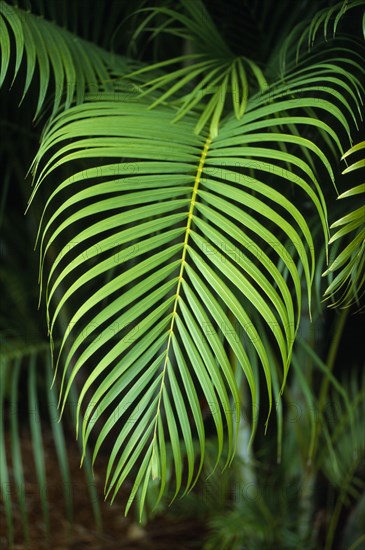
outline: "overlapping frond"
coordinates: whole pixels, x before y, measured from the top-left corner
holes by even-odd
[[[365,183],[361,183],[341,194],[338,200],[355,198],[359,204],[356,208],[333,223],[330,228],[336,229],[330,240],[330,244],[335,247],[335,257],[324,274],[332,276],[324,297],[332,299],[331,306],[349,307],[353,304],[360,306],[361,299],[365,291],[365,207],[364,203],[365,191]],[[346,174],[356,170],[365,168],[365,159],[360,159],[346,168],[342,174]],[[343,155],[343,160],[355,153],[363,151],[365,147],[365,141],[354,146]]]
[[[62,2],[49,0],[7,0],[7,4],[12,5],[25,11],[30,11],[33,15],[38,15],[59,26],[67,29],[81,38],[88,40],[101,47],[107,50],[120,51],[121,46],[126,44],[129,37],[126,28],[122,23],[129,13],[135,12],[138,6],[144,4],[147,0],[136,0],[132,3],[127,0],[122,0],[107,3],[101,2],[88,4],[87,1],[79,2],[72,0],[63,0]]]
[[[351,40],[353,37],[348,34],[344,21],[350,21],[351,29],[355,35],[357,34],[365,38],[365,0],[346,0],[339,2],[331,7],[326,7],[317,11],[310,20],[304,20],[300,23],[294,26],[291,31],[281,45],[281,49],[278,59],[280,59],[282,68],[289,63],[297,63],[304,58],[315,48],[320,44],[323,51],[337,37],[341,41],[345,36]],[[275,63],[275,58],[271,60]]]
[[[0,144],[1,185],[0,206],[0,442],[0,533],[0,545],[18,546],[31,546],[34,541],[34,526],[31,521],[37,514],[47,536],[54,526],[49,519],[52,515],[51,500],[56,483],[60,488],[59,506],[70,523],[74,518],[74,495],[72,490],[73,482],[69,465],[66,424],[58,423],[57,407],[58,383],[49,392],[52,379],[52,366],[43,314],[36,311],[37,297],[36,281],[37,269],[33,249],[38,217],[37,207],[25,220],[23,213],[29,193],[28,182],[24,181],[25,172],[33,157],[38,141],[36,129],[30,130],[32,116],[19,116],[15,105],[11,101],[11,96],[2,92],[0,132],[3,137]],[[85,473],[85,489],[89,495],[90,509],[94,510],[95,525],[100,525],[100,507],[90,466],[90,458],[87,453]],[[67,413],[69,417],[73,407],[67,404]],[[52,464],[52,451],[55,459]]]

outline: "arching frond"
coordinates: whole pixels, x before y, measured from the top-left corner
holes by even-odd
[[[346,0],[338,2],[333,7],[326,7],[318,11],[312,19],[311,23],[303,31],[297,46],[297,56],[302,45],[305,44],[309,47],[313,46],[316,37],[322,33],[326,40],[331,36],[335,36],[338,28],[350,11],[353,16],[352,10],[365,7],[365,3],[364,0],[354,0],[350,1]],[[361,17],[359,19],[359,27],[362,31],[365,40],[365,17],[363,12]]]
[[[302,210],[286,198],[286,186],[292,185],[312,204],[327,235],[326,207],[318,180],[310,165],[294,152],[305,149],[318,167],[319,162],[332,180],[331,166],[322,151],[312,142],[289,130],[303,124],[322,129],[341,148],[339,138],[323,121],[303,115],[308,107],[334,116],[346,131],[348,126],[342,111],[349,106],[303,95],[295,100],[284,96],[272,105],[263,97],[254,98],[241,121],[230,115],[220,126],[219,136],[197,136],[193,132],[199,113],[191,113],[176,125],[172,124],[176,110],[159,106],[152,110],[140,100],[120,103],[107,95],[58,115],[46,131],[35,164],[39,175],[35,190],[66,163],[97,159],[99,166],[76,172],[52,190],[44,212],[40,237],[41,272],[50,247],[57,246],[59,251],[44,282],[51,339],[57,318],[66,304],[72,311],[57,364],[65,351],[61,402],[65,403],[71,384],[79,371],[87,372],[89,359],[99,357],[83,387],[77,407],[80,413],[87,394],[93,393],[88,414],[80,428],[85,445],[98,418],[106,416],[95,446],[94,460],[111,429],[122,419],[122,424],[110,458],[106,493],[115,495],[125,478],[138,466],[127,510],[140,486],[142,492],[141,507],[151,479],[160,479],[162,496],[166,479],[166,445],[171,445],[175,464],[176,495],[182,486],[190,490],[202,466],[205,442],[204,425],[199,405],[200,393],[208,403],[218,439],[217,464],[221,453],[226,425],[230,461],[234,452],[240,403],[232,369],[232,359],[244,371],[255,406],[257,389],[250,358],[253,350],[263,371],[271,404],[272,375],[268,353],[251,311],[255,311],[276,346],[282,367],[281,384],[285,383],[302,304],[302,285],[295,258],[299,259],[309,297],[315,266],[314,244]],[[71,277],[72,282],[57,304],[54,299],[57,288]],[[197,468],[192,437],[199,439],[200,462]],[[186,449],[187,472],[182,465],[181,445]],[[290,254],[282,243],[282,235],[292,244]],[[269,174],[276,183],[269,186],[261,174]],[[86,287],[94,289],[86,300],[81,298]],[[111,280],[104,277],[111,268],[115,274]],[[282,261],[285,278],[276,265]],[[71,231],[71,241],[61,239]],[[70,198],[58,203],[61,194]],[[282,132],[273,131],[279,124]],[[287,162],[291,171],[282,168]]]
[[[161,32],[169,32],[181,36],[190,41],[194,52],[144,67],[128,75],[132,79],[159,69],[180,64],[179,68],[145,81],[141,87],[143,96],[159,89],[160,95],[150,103],[152,108],[163,102],[170,101],[178,107],[176,121],[193,109],[197,108],[203,110],[195,129],[198,134],[202,131],[206,124],[210,123],[210,134],[213,138],[217,135],[219,123],[225,113],[233,110],[238,120],[245,114],[248,98],[255,93],[264,94],[268,91],[272,92],[272,78],[277,78],[276,72],[280,72],[283,84],[288,87],[286,79],[290,72],[312,71],[315,61],[321,61],[328,66],[323,68],[327,73],[332,60],[331,55],[337,56],[337,60],[356,65],[356,69],[363,73],[362,54],[354,55],[354,59],[348,60],[348,54],[353,45],[349,42],[348,50],[342,45],[346,43],[346,35],[340,37],[338,45],[332,45],[333,40],[327,44],[319,43],[328,54],[324,61],[319,57],[318,48],[308,52],[301,52],[300,45],[309,32],[311,34],[310,46],[314,47],[313,25],[318,32],[317,16],[310,22],[295,24],[287,39],[279,41],[280,49],[274,50],[265,70],[251,59],[244,55],[233,53],[223,40],[209,12],[201,0],[193,2],[185,0],[177,10],[164,7],[141,9],[146,16],[136,32],[138,34],[158,16],[166,15],[166,22],[155,29],[154,36]],[[331,20],[333,9],[340,11],[335,23],[334,32],[347,9],[342,9],[340,4],[331,10],[326,9],[318,13]],[[322,68],[308,84],[313,84],[313,90],[318,91]],[[365,0],[357,0],[349,3],[348,10],[365,6]],[[356,79],[356,71],[351,71],[351,78]],[[275,65],[281,59],[281,66],[274,70]],[[340,69],[336,62],[335,76]],[[298,43],[297,55],[292,55]],[[176,22],[181,26],[176,29]],[[345,57],[339,57],[345,52]]]

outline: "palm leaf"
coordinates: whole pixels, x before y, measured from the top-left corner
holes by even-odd
[[[272,376],[266,348],[248,311],[256,310],[276,343],[283,370],[282,385],[286,377],[302,304],[301,278],[295,264],[276,235],[282,232],[289,240],[303,268],[309,295],[314,273],[314,245],[304,217],[281,191],[267,185],[259,178],[245,175],[245,168],[252,158],[260,159],[260,169],[296,186],[311,200],[327,233],[325,205],[318,181],[308,164],[293,153],[278,151],[277,142],[304,148],[319,158],[332,179],[331,167],[321,151],[310,142],[290,132],[270,133],[284,112],[283,126],[312,124],[326,130],[325,123],[295,114],[308,107],[333,113],[347,130],[347,124],[340,109],[328,101],[304,97],[294,100],[286,98],[268,106],[264,98],[253,100],[242,120],[227,116],[217,137],[195,135],[193,130],[199,113],[187,115],[177,126],[173,125],[174,109],[158,106],[152,111],[140,100],[119,104],[106,94],[103,101],[91,101],[56,117],[45,133],[35,164],[40,174],[35,190],[59,167],[74,160],[124,157],[125,162],[107,164],[76,173],[60,183],[51,194],[44,211],[40,245],[42,268],[46,254],[61,238],[63,232],[80,224],[80,230],[73,233],[74,252],[67,241],[56,257],[46,282],[46,299],[51,339],[59,312],[77,302],[85,285],[94,284],[92,294],[71,314],[57,363],[69,343],[71,347],[64,359],[63,380],[70,368],[69,383],[62,382],[62,403],[66,399],[73,379],[92,357],[101,356],[80,392],[79,413],[88,392],[93,392],[89,414],[80,427],[85,445],[98,417],[109,414],[95,446],[94,457],[117,420],[110,407],[121,410],[124,423],[113,447],[107,475],[107,494],[117,489],[136,464],[140,465],[127,509],[138,489],[142,487],[141,506],[151,478],[160,477],[162,486],[166,480],[166,467],[161,442],[170,441],[175,459],[176,495],[184,482],[186,491],[193,486],[195,463],[191,438],[196,434],[200,443],[200,456],[204,456],[204,426],[198,406],[199,392],[203,393],[211,412],[218,440],[217,464],[223,448],[223,422],[227,425],[229,461],[234,451],[237,431],[232,419],[232,408],[239,406],[237,390],[226,348],[227,344],[248,380],[253,406],[256,402],[256,384],[250,360],[237,334],[245,334],[262,367],[271,404]],[[71,273],[75,280],[53,307],[55,292]],[[115,267],[124,269],[109,282],[103,282],[103,274]],[[58,194],[72,191],[72,198],[53,209]],[[189,471],[185,478],[180,445],[185,446]],[[280,260],[289,275],[290,287],[274,263]],[[103,212],[103,220],[85,223],[85,219]],[[291,172],[282,169],[281,162],[290,162]],[[41,171],[39,164],[44,155],[49,158]],[[92,341],[85,342],[85,328]],[[253,431],[258,417],[253,414]]]
[[[57,31],[47,22],[1,3],[2,80],[9,72],[11,35],[16,43],[14,78],[18,73],[25,52],[27,64],[24,93],[28,91],[37,63],[41,80],[35,115],[42,111],[52,73],[56,91],[51,120],[47,123],[33,167],[38,176],[33,195],[47,184],[51,186],[39,228],[41,293],[45,287],[48,326],[53,352],[57,323],[63,315],[69,317],[57,355],[55,376],[61,367],[60,404],[63,412],[77,375],[83,372],[86,380],[78,398],[76,428],[81,435],[84,455],[97,421],[103,424],[94,445],[93,462],[114,427],[119,429],[108,464],[105,492],[114,499],[122,483],[131,475],[135,475],[126,512],[138,494],[141,514],[150,486],[159,482],[157,502],[163,498],[169,475],[168,455],[174,463],[175,489],[173,497],[191,490],[203,468],[207,435],[199,401],[206,401],[217,440],[215,471],[227,442],[226,466],[232,461],[238,439],[240,400],[235,370],[240,370],[247,380],[252,406],[252,438],[258,424],[259,368],[267,389],[270,414],[273,390],[276,399],[285,384],[302,308],[304,288],[310,310],[311,289],[315,274],[315,247],[303,203],[289,199],[291,188],[316,213],[327,245],[326,201],[320,176],[334,183],[333,169],[325,148],[316,144],[315,135],[333,151],[343,153],[343,144],[360,118],[363,95],[361,46],[353,38],[330,43],[324,52],[313,49],[295,61],[289,57],[279,78],[269,86],[262,68],[245,56],[235,56],[219,34],[203,3],[182,1],[183,11],[163,7],[149,12],[148,24],[156,14],[167,16],[168,23],[156,28],[156,34],[165,30],[192,42],[197,52],[148,66],[125,76],[141,85],[142,93],[120,102],[115,94],[129,85],[110,78],[126,73],[124,59],[112,57],[62,31]],[[168,74],[163,69],[177,63],[184,65]],[[66,89],[65,111],[56,116]],[[42,458],[38,458],[38,476],[42,483]],[[34,441],[40,440],[39,430],[33,425]],[[64,47],[61,54],[55,42],[57,36]],[[81,83],[79,91],[75,85],[75,74]],[[324,19],[314,22],[317,30]],[[212,98],[205,102],[206,89]],[[37,397],[30,387],[31,400]]]
[[[364,0],[345,0],[337,3],[331,7],[324,7],[316,12],[309,22],[303,21],[292,29],[282,44],[282,49],[280,55],[282,64],[295,61],[297,62],[304,57],[314,47],[319,44],[324,45],[344,33],[339,32],[342,24],[350,12],[352,17],[352,21],[357,20],[358,27],[357,28],[365,39],[365,15],[364,10],[365,4]],[[355,9],[355,13],[351,12]]]

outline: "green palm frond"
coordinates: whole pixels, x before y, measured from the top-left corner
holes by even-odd
[[[280,55],[282,66],[289,62],[298,62],[302,58],[318,43],[324,46],[329,43],[339,35],[340,39],[342,34],[340,31],[342,25],[348,16],[352,16],[352,25],[355,20],[356,28],[351,30],[360,32],[365,40],[365,16],[364,12],[365,0],[343,0],[330,7],[324,7],[316,12],[309,22],[305,20],[293,28],[282,44],[282,49]]]
[[[251,99],[244,118],[227,117],[220,125],[219,135],[196,136],[194,130],[199,113],[191,113],[176,125],[172,124],[176,110],[168,106],[151,109],[141,99],[120,104],[107,95],[58,115],[48,127],[35,162],[39,175],[35,190],[59,167],[74,160],[123,157],[123,162],[101,165],[71,175],[50,194],[43,216],[40,244],[41,272],[49,249],[58,244],[64,231],[73,228],[74,253],[70,241],[61,246],[46,280],[46,302],[51,340],[60,311],[78,301],[86,284],[94,291],[70,316],[68,333],[64,335],[57,364],[72,336],[71,350],[65,355],[63,379],[77,353],[68,384],[62,382],[63,404],[73,379],[92,357],[101,356],[81,391],[78,407],[80,412],[87,391],[93,391],[92,406],[95,411],[81,425],[82,439],[86,444],[97,416],[113,407],[123,411],[124,425],[115,443],[107,475],[107,493],[115,493],[137,462],[139,466],[127,510],[140,484],[145,496],[150,479],[161,479],[161,498],[166,478],[166,440],[172,445],[176,471],[176,495],[185,479],[185,491],[191,489],[196,478],[193,430],[200,443],[200,471],[204,455],[204,426],[198,404],[200,390],[210,407],[218,439],[217,464],[223,447],[223,424],[227,425],[229,460],[233,458],[237,429],[232,418],[232,408],[239,412],[239,398],[226,345],[230,347],[235,362],[243,369],[250,389],[253,407],[256,402],[257,385],[246,350],[233,333],[245,334],[262,367],[271,404],[272,376],[267,349],[250,313],[258,314],[277,346],[283,371],[281,383],[285,382],[302,306],[302,283],[294,258],[299,258],[309,297],[315,268],[314,243],[302,212],[286,198],[283,186],[293,184],[316,209],[326,239],[327,229],[326,208],[321,188],[313,170],[295,151],[304,149],[323,166],[329,180],[333,179],[332,169],[325,155],[314,143],[289,130],[302,124],[322,128],[342,150],[338,135],[321,120],[301,115],[309,108],[333,115],[348,133],[349,127],[343,110],[356,111],[338,91],[328,90],[339,99],[338,103],[305,95],[306,80],[299,98],[285,97],[271,105],[264,96]],[[116,414],[111,413],[95,445],[94,458],[116,421]],[[54,302],[55,292],[71,273],[75,278],[58,303]],[[261,179],[259,171],[273,175],[277,185],[269,186]],[[54,209],[59,194],[81,188]],[[187,475],[183,471],[179,433],[187,455]],[[291,244],[290,256],[277,235],[284,234]],[[103,282],[103,275],[112,268],[118,273],[111,281]],[[259,166],[250,177],[245,169],[257,158]],[[281,260],[286,277],[275,266]],[[44,156],[49,159],[41,170],[39,164]],[[85,343],[85,331],[93,340]]]
[[[66,109],[74,102],[82,103],[86,92],[109,91],[113,89],[110,75],[112,66],[127,68],[128,64],[124,60],[105,51],[92,43],[80,39],[69,31],[58,27],[53,23],[1,1],[0,6],[0,47],[2,55],[1,59],[0,82],[1,87],[11,68],[11,63],[15,64],[12,83],[19,73],[22,66],[26,61],[26,71],[22,101],[29,90],[32,82],[35,78],[37,67],[39,78],[39,87],[35,118],[39,116],[45,103],[46,98],[51,94],[53,98],[53,114],[58,110],[63,101]]]
[[[162,102],[171,101],[178,107],[175,120],[176,122],[193,108],[202,108],[202,112],[195,129],[198,134],[210,122],[210,135],[214,138],[218,131],[219,122],[226,112],[233,110],[238,120],[245,114],[248,97],[258,91],[260,95],[268,91],[273,92],[271,84],[274,71],[270,61],[268,65],[267,75],[261,66],[246,56],[233,53],[222,39],[209,13],[201,0],[195,2],[185,1],[181,2],[182,12],[164,7],[146,9],[141,12],[149,14],[138,29],[138,34],[156,15],[168,17],[167,23],[155,28],[155,34],[168,31],[183,37],[192,44],[193,53],[170,59],[142,68],[128,75],[131,80],[141,75],[146,76],[154,70],[181,64],[179,68],[146,81],[140,88],[146,88],[141,97],[159,89],[161,94],[151,103],[151,109]],[[316,56],[316,50],[309,55],[291,56],[300,35],[303,24],[298,24],[283,43],[281,53],[273,57],[273,61],[281,59],[282,66],[280,70],[286,89],[289,85],[284,79],[290,70],[300,73],[306,70],[307,65],[312,72],[312,66]],[[328,50],[327,63],[319,64],[318,71],[308,82],[316,93],[320,82],[320,90],[325,90],[324,83],[331,79],[329,58],[331,50],[333,56],[340,56],[342,52],[349,52],[343,46],[333,47],[330,43],[325,45]],[[361,75],[363,71],[362,56],[358,55],[357,59],[342,59],[346,63],[355,64]],[[365,6],[364,0],[357,0],[351,7]],[[339,69],[338,63],[333,75],[338,76]],[[174,25],[177,22],[182,26],[177,31]],[[321,73],[325,74],[327,80],[321,81]],[[346,87],[345,80],[339,86]],[[328,16],[328,9],[322,13]],[[356,73],[352,76],[356,81]],[[313,47],[314,36],[311,42]]]
[[[360,301],[365,291],[365,206],[362,204],[354,210],[334,222],[330,227],[337,230],[330,239],[330,243],[336,245],[336,251],[335,258],[323,275],[325,276],[340,271],[332,279],[325,293],[325,297],[334,300],[331,306],[337,306],[348,307],[354,304],[360,305]],[[337,198],[342,200],[353,197],[358,201],[365,196],[365,184],[359,184],[343,193]],[[358,169],[365,168],[365,160],[361,159],[346,168],[342,174],[346,174]],[[361,142],[353,147],[344,154],[342,158],[346,159],[349,155],[365,149],[365,142]],[[340,245],[345,242],[345,246]]]

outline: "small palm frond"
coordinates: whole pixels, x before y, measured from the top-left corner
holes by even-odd
[[[246,109],[249,86],[254,89],[263,89],[268,85],[259,66],[247,57],[234,55],[230,50],[220,35],[209,13],[201,0],[192,1],[182,0],[181,5],[186,13],[163,7],[145,9],[140,11],[149,14],[144,20],[142,27],[138,29],[138,33],[157,15],[164,15],[168,18],[167,22],[156,29],[155,33],[164,31],[181,36],[190,41],[194,49],[194,53],[184,55],[145,67],[127,76],[132,79],[141,74],[148,75],[152,71],[181,63],[182,67],[146,81],[141,87],[146,89],[142,96],[157,90],[164,90],[150,107],[154,107],[172,98],[176,100],[176,93],[183,92],[179,99],[179,106],[174,121],[178,120],[195,107],[203,104],[208,100],[195,127],[196,133],[200,133],[208,121],[210,121],[210,134],[213,138],[217,135],[219,122],[227,105],[233,108],[238,120],[242,117]],[[173,26],[177,21],[182,27],[177,30]],[[256,83],[249,85],[250,78]]]
[[[82,103],[87,91],[96,92],[100,90],[109,91],[113,89],[110,77],[110,67],[115,65],[126,69],[128,65],[126,61],[103,50],[92,43],[80,39],[67,30],[58,27],[53,23],[0,0],[0,45],[1,53],[0,88],[10,70],[10,62],[14,63],[13,83],[26,60],[26,73],[22,101],[29,90],[38,68],[39,78],[39,89],[35,117],[38,117],[49,94],[53,95],[53,114],[58,110],[63,101],[66,109],[73,103]],[[14,53],[12,43],[15,42]]]
[[[208,122],[210,126],[210,135],[214,138],[218,131],[219,122],[226,112],[233,110],[238,120],[245,114],[248,99],[253,93],[265,94],[268,90],[275,95],[272,85],[273,74],[279,87],[284,88],[284,94],[290,85],[285,79],[291,70],[303,79],[308,64],[312,72],[312,66],[318,55],[318,48],[310,55],[298,52],[296,57],[292,55],[305,23],[296,25],[282,45],[280,55],[275,52],[266,72],[261,66],[246,56],[233,53],[223,40],[203,2],[199,0],[193,3],[188,0],[181,2],[182,12],[164,7],[144,9],[141,13],[150,13],[138,29],[138,34],[157,15],[165,14],[168,21],[155,29],[156,34],[166,31],[183,37],[192,44],[193,53],[170,59],[142,68],[128,75],[132,79],[142,75],[147,76],[153,71],[178,64],[183,65],[177,69],[148,80],[142,86],[143,96],[157,90],[161,91],[160,96],[151,103],[151,109],[162,102],[170,101],[178,107],[175,122],[194,108],[203,109],[194,131],[199,134]],[[363,73],[362,54],[348,61],[340,55],[346,51],[342,42],[335,48],[331,41],[324,47],[329,50],[325,61],[318,64],[318,72],[307,75],[308,90],[312,89],[316,95],[321,90],[325,91],[327,82],[333,82],[339,73],[339,63],[333,64],[329,61],[330,54],[345,62],[344,71],[345,76],[347,62]],[[365,6],[365,0],[355,0],[353,7]],[[281,59],[281,68],[274,71],[275,62]],[[282,83],[278,82],[275,72],[279,72],[282,78]],[[346,80],[338,84],[348,90]],[[352,71],[351,78],[356,81],[356,71]],[[173,25],[177,22],[182,26],[177,30]],[[346,46],[346,37],[340,36]],[[325,80],[321,81],[322,72],[325,76]],[[353,44],[349,42],[349,48],[353,48]],[[328,15],[328,9],[323,11]],[[336,95],[335,90],[331,92]]]
[[[334,395],[327,409],[325,430],[323,431],[325,443],[325,450],[321,457],[321,467],[324,474],[338,492],[327,530],[326,548],[331,548],[342,508],[350,506],[352,502],[360,500],[361,496],[365,494],[364,470],[365,466],[365,434],[364,430],[365,414],[365,378],[363,374],[358,377],[355,372],[342,385],[348,396],[351,406],[351,411],[345,410],[338,396]]]
[[[359,207],[334,222],[330,228],[339,228],[330,239],[330,244],[334,243],[336,247],[335,258],[323,275],[326,276],[340,270],[332,279],[325,293],[325,297],[333,300],[332,306],[348,307],[354,304],[360,305],[360,301],[365,291],[365,207],[362,203]],[[340,195],[338,199],[346,199],[353,197],[358,201],[365,196],[365,184],[359,184]],[[363,159],[352,164],[342,172],[346,174],[361,168],[365,168],[365,160]],[[354,153],[365,150],[365,142],[361,142],[353,147],[343,155],[343,159]],[[346,246],[341,246],[343,242]]]

